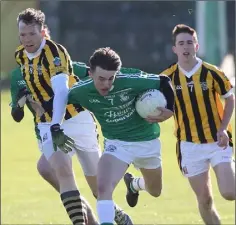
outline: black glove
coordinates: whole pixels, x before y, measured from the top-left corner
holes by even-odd
[[[50,127],[50,129],[53,143],[54,151],[57,151],[57,147],[65,153],[71,152],[74,147],[75,149],[75,144],[73,139],[64,134],[63,129],[60,128],[60,124],[55,124]]]

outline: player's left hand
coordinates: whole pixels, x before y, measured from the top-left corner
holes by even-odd
[[[73,139],[64,134],[63,129],[61,129],[59,124],[55,124],[50,127],[52,138],[53,143],[54,151],[57,151],[57,147],[65,153],[67,153],[73,150],[75,144]]]
[[[217,144],[219,147],[223,147],[223,149],[226,149],[228,145],[229,141],[229,138],[226,130],[225,129],[223,130],[224,129],[219,129],[217,133]]]
[[[21,89],[20,89],[17,95],[17,105],[20,109],[21,108],[25,105],[27,98],[27,97],[30,93],[26,87],[25,87]]]
[[[161,111],[161,114],[157,116],[149,116],[146,118],[146,122],[147,121],[150,123],[159,123],[164,121],[168,119],[173,116],[174,113],[170,110],[163,107],[157,107],[158,110]]]

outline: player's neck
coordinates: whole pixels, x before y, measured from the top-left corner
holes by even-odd
[[[187,61],[183,62],[185,61],[178,61],[178,65],[183,69],[188,72],[192,70],[196,65],[198,62],[197,58],[195,56],[191,61],[185,62]]]
[[[41,43],[37,51],[33,53],[30,53],[26,51],[26,53],[29,59],[35,58],[40,55],[41,51],[44,47],[46,42],[46,40],[47,39],[43,38]]]

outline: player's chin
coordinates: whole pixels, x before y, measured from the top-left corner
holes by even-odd
[[[104,96],[108,95],[109,90],[99,90],[100,95]]]

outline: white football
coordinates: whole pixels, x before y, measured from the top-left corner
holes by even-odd
[[[137,97],[136,104],[135,106],[138,113],[142,118],[147,118],[147,116],[156,116],[160,115],[161,111],[156,108],[159,107],[166,107],[167,103],[165,96],[160,91],[155,89],[151,89],[151,90],[146,91]]]

